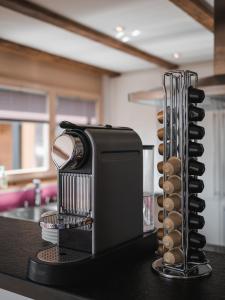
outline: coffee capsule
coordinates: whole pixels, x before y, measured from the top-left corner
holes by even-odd
[[[194,249],[190,249],[188,252],[188,260],[189,262],[193,262],[204,263],[206,261],[206,257],[204,252],[200,250]]]
[[[164,246],[169,249],[171,250],[172,248],[180,246],[182,241],[182,236],[180,231],[176,230],[173,231],[169,233],[170,234],[164,236],[162,241]]]
[[[164,245],[163,244],[159,244],[157,251],[157,254],[161,256],[163,256],[164,253],[168,251],[168,249],[164,247]]]
[[[158,172],[161,174],[163,174],[163,161],[159,161],[161,162],[158,162],[157,167]]]
[[[203,108],[198,108],[200,107],[195,106],[192,104],[190,104],[189,107],[188,115],[189,117],[189,121],[194,122],[201,121],[203,120],[205,116],[205,112]]]
[[[163,223],[164,217],[164,213],[162,209],[160,212],[159,210],[158,217],[158,221],[162,223]]]
[[[195,88],[192,86],[191,85],[188,89],[188,97],[189,103],[202,103],[205,97],[205,94],[203,90]]]
[[[159,207],[163,207],[163,195],[158,195],[157,198],[157,203]]]
[[[189,196],[189,200],[188,202],[189,206],[189,210],[193,212],[202,212],[205,208],[205,201],[202,199],[194,195],[190,195],[192,196]]]
[[[165,144],[161,143],[158,148],[158,151],[160,155],[163,155],[164,151],[164,145]]]
[[[163,177],[162,175],[159,179],[159,187],[162,188],[163,188]]]
[[[193,213],[189,213],[188,222],[189,220],[189,228],[192,229],[202,229],[204,227],[205,223],[204,217],[200,215]]]
[[[174,248],[168,251],[164,254],[163,259],[164,263],[166,263],[172,265],[178,264],[182,263],[184,258],[183,253],[181,249],[177,247],[178,248]]]
[[[174,210],[179,211],[181,208],[181,199],[179,194],[173,193],[175,194],[171,194],[166,197],[163,201],[163,207],[169,212]]]
[[[174,176],[170,176],[164,183],[163,181],[163,190],[166,192],[164,193],[170,194],[180,192],[181,188],[181,178],[179,176],[175,175],[172,175]]]
[[[202,163],[192,158],[193,159],[189,159],[188,166],[189,175],[202,176],[205,171],[205,167],[204,163]]]
[[[163,124],[163,111],[161,111],[157,113],[157,118],[159,122],[159,123]]]
[[[163,170],[165,174],[170,176],[171,175],[179,174],[181,170],[181,160],[178,158],[173,156],[168,159],[168,161],[163,164]]]
[[[189,178],[189,182],[188,187],[189,193],[201,193],[203,191],[204,187],[204,183],[201,179],[197,179],[194,177],[190,176]]]
[[[168,214],[168,215],[164,220],[164,226],[167,230],[171,231],[178,228],[182,225],[182,216],[179,212],[173,211]]]
[[[203,152],[204,154],[204,149],[203,145],[199,143],[193,142],[190,141],[189,144],[189,156],[192,157],[198,157],[202,156]]]
[[[189,234],[188,239],[189,237],[189,246],[195,248],[203,248],[206,244],[206,240],[205,236],[199,233],[194,231],[190,231]]]
[[[162,240],[162,239],[164,235],[164,229],[163,228],[159,228],[158,227],[157,232],[156,234],[158,239],[161,240]]]
[[[161,128],[157,130],[157,135],[159,139],[159,140],[163,141],[164,135],[164,128]]]
[[[190,124],[189,125],[189,131],[188,129],[189,135],[189,139],[201,139],[203,138],[205,134],[205,130],[204,127],[196,125],[192,123]]]

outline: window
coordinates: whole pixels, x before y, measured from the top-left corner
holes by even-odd
[[[23,91],[14,90],[5,88],[0,88],[0,165],[3,165],[7,171],[14,172],[18,172],[18,170],[43,169],[43,168],[47,169],[49,164],[48,158],[49,156],[49,131],[47,98],[45,94]]]
[[[96,115],[96,102],[79,98],[62,97],[58,97],[57,99],[56,116],[56,123],[58,124],[62,121],[64,120],[69,121],[76,124],[96,124],[97,120]],[[57,128],[57,135],[61,132],[60,128]]]

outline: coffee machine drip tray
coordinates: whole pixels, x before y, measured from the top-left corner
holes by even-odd
[[[58,214],[57,212],[47,212],[43,214],[42,215],[40,221],[40,225],[42,228],[51,229],[67,229],[78,228],[82,229],[82,228],[86,230],[91,229],[92,223],[93,223],[93,219],[89,216],[71,215]]]
[[[41,251],[39,253],[38,251],[37,257],[39,260],[48,263],[62,263],[77,262],[81,260],[83,260],[90,257],[90,254],[85,252],[70,250],[72,249],[58,247],[57,245],[56,245]]]

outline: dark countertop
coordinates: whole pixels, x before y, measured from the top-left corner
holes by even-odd
[[[2,288],[35,299],[52,299],[56,300],[61,299],[65,300],[70,299],[115,299],[133,299],[138,300],[153,299],[162,300],[175,299],[190,300],[199,299],[216,300],[225,299],[225,254],[209,252],[207,254],[213,269],[213,274],[207,278],[191,280],[170,280],[162,278],[152,272],[151,265],[153,257],[145,258],[137,263],[137,262],[127,265],[120,265],[111,273],[106,269],[104,279],[99,280],[95,278],[91,286],[59,288],[48,287],[31,282],[26,278],[27,264],[29,257],[34,255],[41,248],[49,244],[42,241],[40,235],[40,230],[38,224],[27,221],[22,221],[0,217],[0,241],[1,245],[0,250],[0,288]]]

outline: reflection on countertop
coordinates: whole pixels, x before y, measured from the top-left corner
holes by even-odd
[[[35,222],[39,222],[41,216],[44,212],[51,211],[56,211],[57,209],[57,204],[55,201],[54,203],[50,203],[39,207],[24,207],[18,208],[8,211],[0,213],[0,216],[16,219],[27,220]]]

